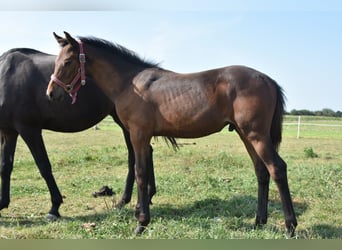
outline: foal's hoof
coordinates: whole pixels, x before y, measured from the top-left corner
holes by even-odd
[[[135,229],[135,234],[140,235],[144,232],[145,228],[146,227],[140,225],[136,227],[138,228]]]
[[[295,236],[295,228],[297,227],[291,224],[288,228],[287,226],[287,237],[292,238]]]
[[[115,208],[120,209],[122,209],[126,204],[127,203],[123,200],[119,200],[119,202],[117,202],[116,206],[115,204]]]
[[[255,224],[256,229],[258,226],[267,224],[267,217],[265,218],[263,218],[257,215],[256,217]]]
[[[52,222],[56,221],[61,217],[50,213],[48,213],[46,217],[46,220],[50,222]]]

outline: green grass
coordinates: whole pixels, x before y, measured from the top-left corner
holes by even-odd
[[[128,239],[132,238],[167,239],[285,239],[284,218],[278,192],[273,181],[270,186],[269,219],[268,224],[259,229],[254,229],[256,204],[257,184],[252,164],[241,141],[237,135],[226,130],[208,137],[198,139],[178,140],[182,148],[176,153],[161,140],[153,141],[157,194],[154,198],[151,208],[152,219],[145,233],[140,236],[133,235],[133,231],[137,223],[134,217],[134,208],[136,200],[136,191],[134,191],[132,202],[120,210],[114,208],[122,193],[127,171],[127,154],[121,130],[107,119],[100,124],[100,130],[90,129],[81,133],[67,134],[44,131],[44,137],[56,180],[65,199],[60,209],[63,218],[56,222],[50,223],[44,220],[50,206],[50,198],[45,184],[26,146],[19,139],[15,159],[15,167],[12,175],[11,202],[10,207],[1,211],[0,224],[0,238],[38,239],[45,238],[73,239],[102,238],[109,239],[113,238]],[[300,140],[296,139],[297,127],[293,125],[285,125],[280,153],[288,165],[289,183],[298,219],[296,239],[342,239],[342,170],[342,127],[320,127],[308,126],[302,131]],[[114,197],[94,198],[90,195],[104,185],[111,186],[116,193]],[[335,120],[310,118],[312,123],[342,124],[342,120]],[[304,151],[309,147],[319,156],[314,158],[307,157]],[[297,118],[286,117],[285,123]],[[86,223],[94,223],[92,228]]]

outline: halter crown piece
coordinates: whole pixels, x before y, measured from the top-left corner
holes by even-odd
[[[53,73],[51,76],[51,80],[52,80],[58,85],[64,89],[70,96],[72,99],[72,103],[73,105],[76,101],[77,97],[77,93],[81,87],[85,85],[86,83],[85,68],[85,64],[86,60],[82,41],[78,41],[80,53],[79,56],[80,67],[77,74],[76,75],[70,84],[67,84],[58,79]]]

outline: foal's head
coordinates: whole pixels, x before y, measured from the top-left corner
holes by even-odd
[[[64,95],[64,92],[67,92],[73,98],[73,104],[76,100],[77,92],[81,86],[85,84],[85,69],[84,71],[85,56],[83,51],[83,47],[82,43],[76,40],[72,37],[65,31],[65,39],[53,33],[55,38],[61,47],[61,50],[55,61],[55,68],[48,86],[46,94],[51,99],[57,99]]]

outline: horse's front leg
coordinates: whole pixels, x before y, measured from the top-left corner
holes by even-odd
[[[15,151],[18,134],[16,131],[9,131],[1,130],[0,133],[0,173],[1,177],[0,200],[0,210],[9,206],[10,200],[10,183],[11,175],[13,168],[14,155]]]
[[[45,147],[41,133],[41,129],[31,129],[27,127],[18,129],[20,134],[29,148],[39,170],[41,175],[44,179],[48,187],[50,194],[52,206],[46,218],[51,221],[58,219],[60,216],[59,212],[59,208],[63,201],[63,199],[56,182],[54,177],[52,173],[52,169]]]

